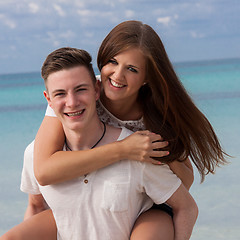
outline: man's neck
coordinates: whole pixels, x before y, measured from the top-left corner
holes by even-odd
[[[69,149],[69,150],[76,151],[81,150],[88,149],[92,148],[95,144],[101,137],[103,134],[104,129],[104,125],[102,123],[98,118],[96,121],[92,121],[83,129],[78,129],[77,131],[69,129],[64,128],[64,130],[66,137],[66,142]]]

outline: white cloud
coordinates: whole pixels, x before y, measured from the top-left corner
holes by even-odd
[[[82,1],[76,1],[75,4],[76,7],[80,7],[81,8],[85,7],[85,3]],[[69,0],[67,0],[67,1],[68,1]]]
[[[4,14],[0,14],[0,21],[5,25],[12,29],[15,29],[17,25],[18,24],[14,23],[16,22],[10,19],[6,16]]]
[[[66,16],[66,14],[63,10],[61,6],[56,4],[53,4],[53,8],[55,9],[59,16],[64,17]]]
[[[71,42],[72,38],[73,40],[75,36],[75,33],[70,30],[65,30],[67,31],[59,33],[55,32],[47,32],[48,39],[46,40],[48,41],[55,47],[59,47],[62,43]]]
[[[115,7],[116,6],[116,2],[111,0],[103,0],[102,3],[103,4],[107,5],[105,6]]]
[[[206,35],[202,33],[198,33],[195,31],[190,31],[190,34],[192,38],[204,38],[205,36]]]
[[[178,47],[178,43],[184,45],[189,42],[189,46],[185,46],[194,48],[195,44],[206,44],[205,38],[208,37],[209,43],[205,46],[207,50],[214,40],[214,46],[208,54],[212,59],[218,45],[218,50],[223,48],[215,43],[223,44],[224,38],[231,42],[232,49],[238,49],[239,35],[239,28],[236,23],[239,22],[239,13],[240,7],[236,0],[230,0],[228,4],[218,0],[210,0],[193,1],[189,0],[177,1],[167,1],[143,0],[101,0],[53,0],[49,1],[45,0],[0,0],[0,27],[1,31],[0,38],[1,46],[7,46],[3,48],[11,49],[10,45],[17,45],[16,52],[29,46],[29,42],[34,43],[38,39],[39,54],[42,55],[41,49],[48,45],[58,47],[62,45],[78,46],[79,41],[83,47],[88,46],[88,50],[95,49],[97,45],[91,44],[94,41],[99,43],[114,26],[123,21],[129,19],[137,19],[147,23],[162,34],[163,33],[170,50],[169,55],[177,58],[178,61],[196,58],[203,58],[203,52],[198,52],[194,55],[183,52],[183,49]],[[237,55],[236,50],[225,50],[225,56]],[[20,41],[22,46],[17,46]],[[175,54],[180,51],[182,54]],[[46,32],[53,33],[47,35]],[[215,54],[218,56],[219,50]]]
[[[202,14],[204,13],[205,14],[209,14],[213,13],[214,9],[213,5],[209,4],[209,3],[207,4],[206,2],[202,2],[201,4],[201,2],[197,2],[195,5],[198,11]]]
[[[157,18],[157,22],[162,24],[166,26],[168,26],[169,25],[171,21],[171,17],[169,16],[165,16],[167,17],[161,17]]]
[[[87,38],[91,38],[95,35],[94,34],[93,32],[87,32],[89,31],[85,32],[85,34],[84,34]]]
[[[175,25],[175,19],[176,21],[179,17],[179,15],[175,13],[176,14],[171,14],[164,17],[158,17],[157,19],[157,23],[159,23],[167,27],[171,25],[171,26]]]
[[[59,38],[64,39],[68,39],[66,40],[73,39],[75,37],[75,33],[70,30],[66,30],[68,31],[62,32],[63,33],[59,34]]]
[[[107,20],[107,23],[119,23],[120,20],[117,14],[116,15],[114,11],[107,11],[95,10],[83,9],[79,9],[76,11],[80,18],[79,22],[80,21],[82,25],[86,26],[90,26],[90,25],[95,27],[99,25],[99,23],[105,24]]]
[[[84,9],[86,10],[77,10],[77,12],[80,16],[85,17],[91,16],[93,14],[90,10]]]
[[[37,13],[39,11],[39,7],[38,4],[32,2],[28,4],[30,12],[33,13]]]
[[[11,45],[10,48],[13,52],[14,51],[17,49],[15,45]]]
[[[130,18],[134,17],[135,13],[134,11],[130,10],[126,10],[125,12],[125,16],[126,18]]]
[[[47,34],[49,38],[48,40],[51,42],[54,47],[59,47],[60,45],[60,43],[56,36],[56,34],[52,32],[47,32]]]

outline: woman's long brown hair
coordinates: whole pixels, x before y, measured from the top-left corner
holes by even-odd
[[[183,161],[190,157],[200,173],[202,182],[206,174],[215,172],[216,167],[227,162],[225,158],[226,154],[224,153],[212,126],[204,115],[196,106],[186,91],[175,72],[173,67],[168,57],[163,44],[157,33],[148,25],[136,21],[126,21],[116,26],[107,36],[102,43],[99,50],[97,59],[99,70],[113,57],[122,52],[130,48],[140,48],[146,59],[146,84],[140,88],[139,93],[138,100],[141,104],[143,111],[143,115],[146,128],[161,135],[165,140],[169,141],[169,148],[171,155],[161,158],[161,162],[170,162],[176,160]]]

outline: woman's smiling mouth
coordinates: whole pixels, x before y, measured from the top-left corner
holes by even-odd
[[[111,79],[109,79],[110,82],[112,86],[116,87],[117,88],[122,88],[126,86],[127,85],[120,84]]]

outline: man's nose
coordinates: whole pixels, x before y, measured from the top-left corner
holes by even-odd
[[[73,94],[68,94],[67,97],[66,102],[66,106],[71,107],[76,105],[77,101],[76,96]]]

